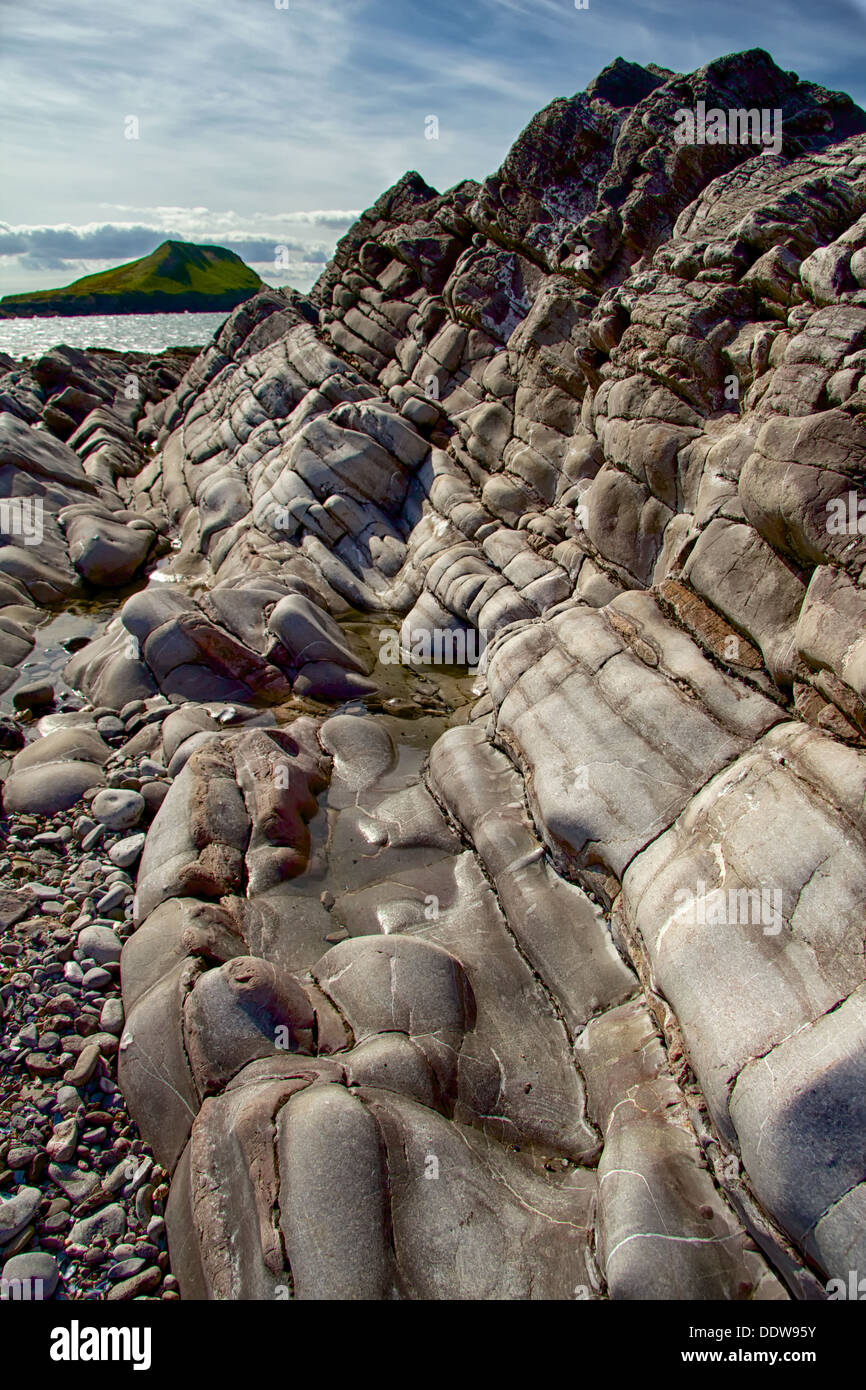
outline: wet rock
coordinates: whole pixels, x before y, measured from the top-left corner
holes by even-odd
[[[21,710],[33,713],[41,713],[53,707],[55,698],[54,687],[49,683],[37,682],[19,686],[13,696],[13,704],[16,710]]]
[[[98,514],[80,513],[66,520],[65,527],[70,559],[81,576],[90,583],[102,586],[121,586],[129,583],[145,562],[152,548],[156,533],[149,529],[135,529]]]

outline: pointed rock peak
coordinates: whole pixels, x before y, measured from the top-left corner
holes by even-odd
[[[676,74],[652,65],[645,67],[617,56],[588,86],[585,93],[590,99],[603,100],[615,108],[631,107]]]

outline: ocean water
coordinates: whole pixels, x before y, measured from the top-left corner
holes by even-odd
[[[0,351],[16,358],[35,357],[60,344],[81,348],[91,347],[155,353],[172,346],[205,346],[229,316],[225,313],[166,313],[159,314],[0,319]]]

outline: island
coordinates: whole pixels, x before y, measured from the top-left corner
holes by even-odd
[[[262,279],[234,252],[222,247],[167,240],[147,256],[111,269],[84,277],[63,288],[5,296],[0,301],[0,318],[188,312],[229,312],[263,288]]]

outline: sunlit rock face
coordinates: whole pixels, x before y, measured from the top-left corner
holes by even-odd
[[[537,115],[493,178],[440,194],[409,173],[345,237],[309,298],[267,291],[240,307],[171,393],[147,407],[136,437],[150,457],[121,487],[122,501],[176,536],[170,578],[126,600],[106,636],[74,657],[73,681],[97,705],[164,696],[171,711],[155,746],[173,781],[148,833],[122,969],[126,1016],[118,1076],[144,1137],[173,1176],[167,1219],[174,1268],[186,1296],[221,1298],[820,1298],[824,1283],[866,1263],[864,956],[866,713],[862,584],[866,495],[866,117],[847,97],[800,82],[759,51],[723,59],[687,76],[616,62],[584,92]],[[473,704],[414,743],[381,696],[384,667],[358,637],[358,614],[391,626],[404,649],[448,633],[483,637]],[[89,554],[77,513],[65,528],[73,565]],[[107,522],[101,545],[128,565],[134,557]],[[221,723],[214,709],[235,703],[250,723]]]

